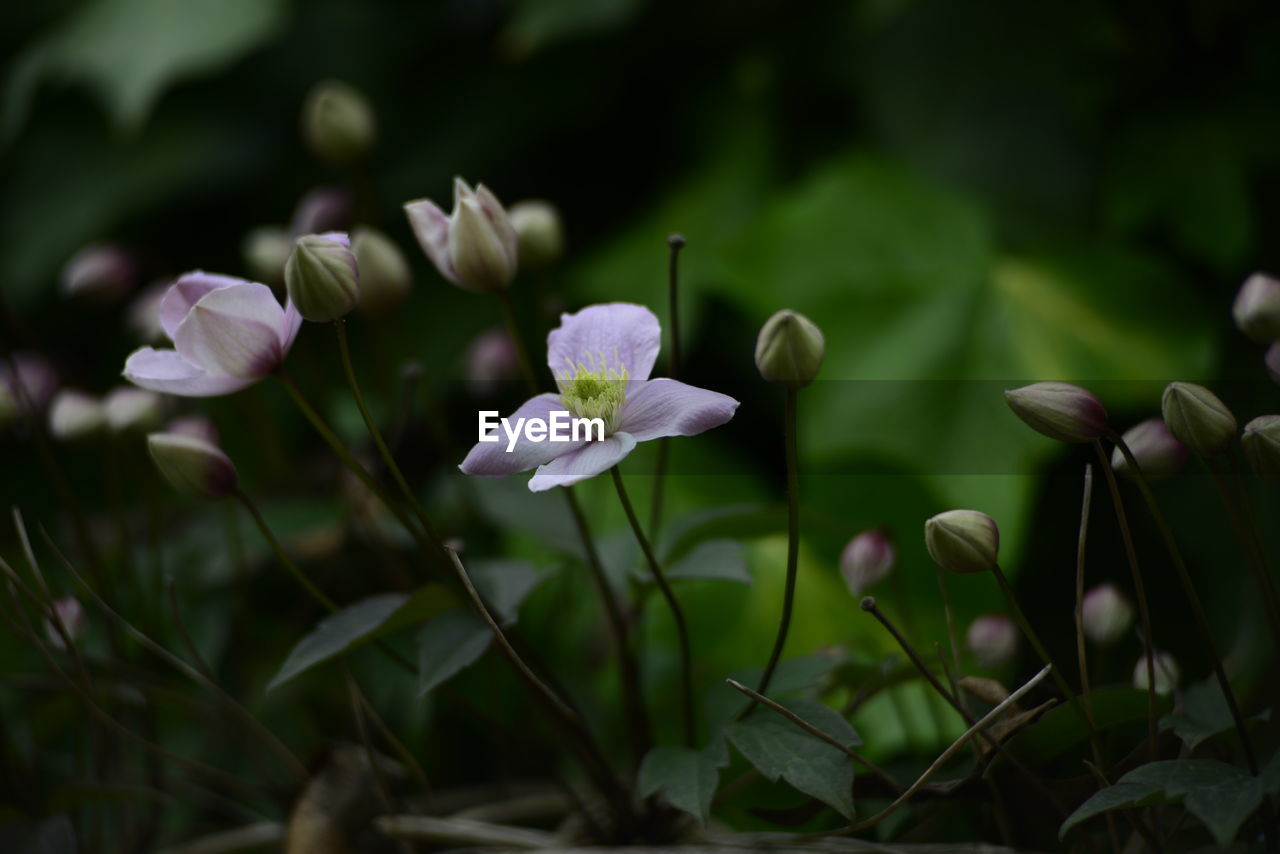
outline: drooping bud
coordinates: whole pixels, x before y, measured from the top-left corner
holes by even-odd
[[[852,595],[859,596],[886,577],[896,566],[896,551],[890,538],[882,527],[858,533],[846,546],[842,552],[840,560],[841,573]]]
[[[65,388],[56,395],[51,403],[48,417],[50,434],[55,438],[64,441],[77,441],[100,431],[104,424],[104,417],[102,403],[92,396],[80,391]]]
[[[1250,276],[1241,287],[1233,305],[1233,313],[1236,324],[1241,331],[1256,342],[1264,344],[1280,340],[1280,281],[1259,271]]]
[[[777,312],[766,321],[758,336],[755,352],[755,362],[762,377],[767,381],[794,389],[802,388],[810,384],[819,373],[825,354],[825,341],[821,330],[805,316],[787,309]]]
[[[216,446],[219,441],[219,433],[213,421],[204,415],[193,414],[177,417],[167,425],[165,432],[175,434],[189,436],[201,439]]]
[[[1280,415],[1265,415],[1254,419],[1245,426],[1242,437],[1244,453],[1250,467],[1257,475],[1267,480],[1280,481]]]
[[[114,432],[123,432],[129,430],[150,430],[159,424],[162,412],[162,402],[160,396],[154,392],[139,388],[123,386],[110,391],[104,400],[103,410],[107,426]]]
[[[337,231],[319,235],[308,235],[297,239],[285,267],[285,280],[289,296],[303,318],[315,322],[329,322],[345,316],[355,305],[358,299],[360,278],[356,259],[350,248],[348,236]]]
[[[304,102],[302,116],[302,133],[305,144],[322,160],[333,165],[345,165],[356,161],[365,156],[372,146],[376,136],[376,117],[372,107],[364,95],[350,85],[336,81],[323,81],[312,88]]]
[[[284,282],[284,269],[294,245],[287,230],[280,226],[267,225],[255,228],[248,232],[241,244],[241,254],[251,279],[277,287]]]
[[[545,200],[525,200],[512,205],[508,212],[510,221],[518,236],[519,242],[519,260],[522,269],[536,272],[553,266],[561,257],[564,247],[564,233],[559,212],[555,206]]]
[[[1174,437],[1163,420],[1159,418],[1151,418],[1136,425],[1122,435],[1122,439],[1129,448],[1147,480],[1154,481],[1167,479],[1179,473],[1185,465],[1189,455],[1188,449]],[[1129,478],[1136,477],[1119,447],[1112,453],[1111,466],[1116,473]]]
[[[942,568],[956,573],[972,573],[990,571],[997,566],[999,546],[999,530],[994,520],[986,514],[972,510],[951,510],[934,516],[925,523],[925,537],[927,549],[933,560]]]
[[[69,260],[62,271],[60,279],[61,289],[66,296],[101,301],[114,300],[122,296],[132,288],[137,277],[137,265],[132,255],[122,247],[107,243],[98,243],[84,247]]]
[[[1280,340],[1269,347],[1265,356],[1265,364],[1271,377],[1275,382],[1280,383]]]
[[[361,226],[352,231],[351,246],[359,271],[359,306],[363,310],[375,313],[386,310],[400,303],[410,290],[412,282],[412,275],[407,260],[396,244],[378,229]]]
[[[187,435],[167,433],[153,433],[148,436],[148,449],[153,460],[164,478],[179,492],[198,497],[216,499],[233,495],[237,488],[237,474],[234,464],[219,447],[202,439]]]
[[[1180,669],[1175,659],[1169,653],[1156,650],[1153,656],[1153,667],[1155,679],[1155,692],[1159,695],[1166,695],[1172,692],[1177,686],[1180,680]],[[1145,692],[1150,684],[1148,680],[1148,662],[1145,652],[1138,660],[1135,666],[1133,676],[1133,686]]]
[[[1126,634],[1133,622],[1133,609],[1128,600],[1115,586],[1109,583],[1104,583],[1093,588],[1084,595],[1082,603],[1082,617],[1084,634],[1096,645],[1105,646],[1115,642]]]
[[[966,648],[972,653],[980,666],[987,669],[997,669],[1010,662],[1018,650],[1018,630],[1015,624],[1007,617],[997,614],[988,614],[976,618],[967,629],[965,637]]]
[[[1163,418],[1173,436],[1193,453],[1202,457],[1212,457],[1224,451],[1235,440],[1237,425],[1235,417],[1222,401],[1207,388],[1191,383],[1173,382],[1165,389],[1162,400],[1162,410]]]
[[[1024,387],[1004,392],[1006,402],[1017,416],[1036,431],[1056,440],[1071,443],[1089,442],[1106,434],[1108,423],[1107,414],[1100,400],[1088,390],[1072,384],[1060,382],[1039,382]]]
[[[88,617],[81,604],[75,597],[69,596],[57,599],[52,603],[54,614],[62,629],[73,644],[82,636],[88,625]],[[45,635],[52,647],[60,651],[66,648],[62,633],[54,623],[54,617],[45,617]]]

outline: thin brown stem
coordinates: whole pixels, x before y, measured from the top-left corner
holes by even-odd
[[[1230,484],[1221,466],[1214,459],[1205,459],[1206,463],[1225,509],[1233,531],[1253,575],[1276,652],[1280,654],[1280,604],[1276,600],[1272,581],[1268,576],[1268,570],[1251,534],[1248,525],[1231,492]]]

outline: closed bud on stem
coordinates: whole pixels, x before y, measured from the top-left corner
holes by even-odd
[[[153,433],[148,436],[148,450],[157,467],[166,480],[179,492],[196,497],[215,499],[227,497],[235,493],[238,479],[235,466],[226,454],[214,444],[193,436],[170,433]]]
[[[1106,434],[1108,423],[1107,414],[1100,400],[1088,390],[1072,384],[1060,382],[1041,382],[1005,392],[1006,402],[1017,416],[1036,431],[1056,440],[1071,443],[1089,442]]]
[[[766,321],[758,336],[755,353],[755,362],[762,377],[767,381],[794,389],[802,388],[810,384],[819,373],[825,354],[825,341],[821,330],[805,316],[786,308],[777,312]]]
[[[1000,614],[987,614],[979,617],[972,622],[965,633],[965,645],[981,667],[988,669],[1000,668],[1011,661],[1018,649],[1018,629],[1012,620]]]
[[[553,266],[561,257],[564,247],[564,236],[560,215],[556,207],[549,202],[541,200],[526,200],[512,205],[507,213],[518,237],[520,266],[524,269],[536,272]]]
[[[1182,382],[1173,382],[1165,389],[1162,400],[1162,410],[1163,418],[1173,436],[1193,453],[1201,457],[1213,457],[1227,449],[1236,437],[1237,423],[1235,417],[1222,401],[1210,390],[1200,385]]]
[[[110,392],[103,401],[103,410],[107,426],[114,432],[118,433],[130,430],[149,430],[157,426],[162,416],[162,404],[160,395],[152,391],[130,387],[118,387]]]
[[[1164,480],[1174,476],[1182,470],[1189,456],[1187,448],[1174,437],[1162,419],[1153,418],[1142,422],[1126,431],[1122,437],[1148,481]],[[1116,473],[1128,478],[1136,477],[1122,451],[1117,446],[1112,453],[1111,466]]]
[[[1259,272],[1250,276],[1241,287],[1233,305],[1233,316],[1239,329],[1256,342],[1266,344],[1280,339],[1280,280]]]
[[[896,551],[887,533],[881,527],[859,533],[845,546],[840,559],[841,573],[852,595],[860,596],[867,590],[887,577],[896,565]]]
[[[55,600],[52,604],[56,618],[72,643],[74,643],[82,636],[88,625],[88,617],[81,604],[75,597],[67,596]],[[45,617],[45,634],[51,645],[56,649],[61,650],[65,649],[64,639],[51,617]]]
[[[986,514],[972,510],[951,510],[934,516],[925,523],[925,539],[927,549],[932,559],[942,568],[956,573],[974,573],[994,570],[997,564],[999,547],[999,530],[994,520]]]
[[[1175,659],[1168,653],[1160,651],[1155,651],[1153,657],[1155,684],[1155,692],[1160,695],[1166,695],[1172,692],[1177,686],[1180,680],[1180,669]],[[1146,691],[1150,684],[1148,680],[1148,666],[1147,657],[1145,652],[1138,660],[1134,667],[1133,684],[1136,689]]]
[[[336,81],[324,81],[313,87],[304,101],[301,123],[301,129],[304,142],[321,160],[334,165],[345,165],[363,158],[371,148],[376,136],[376,117],[373,109],[363,94],[349,85]]]
[[[51,402],[48,415],[49,432],[55,439],[71,442],[78,441],[101,431],[105,422],[102,404],[95,397],[80,391],[68,389],[58,392]]]
[[[1273,481],[1280,481],[1280,415],[1265,415],[1254,419],[1245,426],[1242,437],[1244,453],[1250,467],[1258,476]]]
[[[359,304],[361,309],[375,313],[386,310],[400,303],[408,293],[412,284],[412,276],[407,260],[395,243],[382,232],[374,228],[361,226],[355,229],[351,236],[351,247],[359,272]]]
[[[355,306],[359,296],[359,269],[347,235],[339,232],[330,232],[322,235],[309,235],[298,238],[285,267],[285,282],[290,299],[304,318],[314,322],[329,322],[345,316]]]
[[[1109,583],[1104,583],[1093,588],[1084,595],[1082,603],[1082,617],[1084,634],[1090,641],[1099,646],[1110,645],[1125,635],[1133,621],[1133,609],[1128,600],[1115,586]]]

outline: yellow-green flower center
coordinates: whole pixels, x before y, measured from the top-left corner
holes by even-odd
[[[577,417],[592,419],[599,418],[604,422],[606,436],[612,435],[616,431],[626,399],[626,392],[629,375],[626,367],[619,362],[619,370],[607,367],[603,352],[594,355],[588,354],[588,365],[581,362],[570,364],[569,369],[555,372],[563,406]]]

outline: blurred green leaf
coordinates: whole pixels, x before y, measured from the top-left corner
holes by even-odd
[[[628,24],[643,8],[647,0],[516,0],[510,19],[499,38],[500,46],[513,59],[524,59],[542,49],[573,38],[610,32]]]
[[[480,658],[493,638],[489,627],[477,616],[467,611],[447,611],[430,620],[417,635],[417,649],[418,671],[417,696],[421,697]]]
[[[1228,704],[1216,679],[1206,679],[1191,685],[1181,696],[1177,709],[1159,720],[1160,731],[1171,730],[1182,740],[1189,750],[1193,750],[1206,740],[1234,728],[1234,722]],[[1255,716],[1255,720],[1270,720],[1270,708]]]
[[[1088,733],[1075,710],[1067,703],[1046,713],[1032,726],[1019,733],[1009,744],[1013,753],[1030,766],[1035,767],[1048,761],[1077,745],[1087,741]],[[1129,687],[1098,688],[1091,692],[1092,710],[1096,728],[1100,731],[1123,724],[1146,720],[1147,714],[1147,692]],[[1166,696],[1157,696],[1157,715],[1171,709],[1172,699]]]
[[[715,539],[702,542],[668,567],[665,574],[670,578],[695,578],[728,580],[750,585],[753,580],[746,564],[745,550],[741,543],[726,539]]]
[[[499,560],[480,559],[467,562],[467,569],[478,591],[504,624],[514,623],[517,619],[520,606],[528,595],[550,576],[552,572],[539,570],[529,563],[524,561],[503,559]]]
[[[668,803],[696,818],[705,826],[709,821],[711,804],[719,781],[718,766],[728,761],[718,759],[712,750],[697,751],[689,748],[673,746],[654,747],[645,757],[638,773],[637,794],[644,799],[660,792]]]
[[[410,600],[408,595],[388,593],[369,597],[345,608],[321,620],[314,629],[295,646],[267,687],[270,691],[312,667],[351,649],[370,638],[402,606]]]

